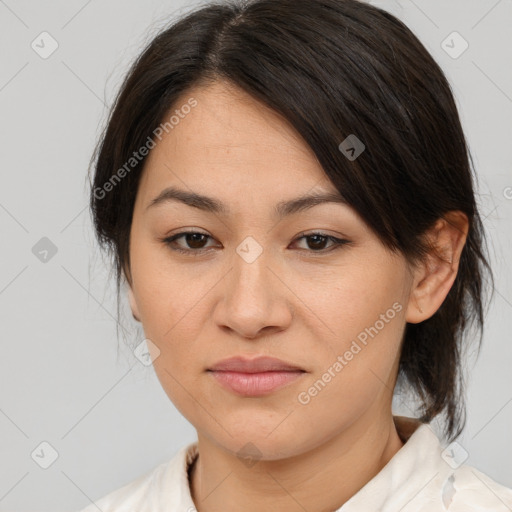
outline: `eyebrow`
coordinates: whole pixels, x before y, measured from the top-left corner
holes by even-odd
[[[206,212],[224,215],[229,215],[230,211],[226,205],[217,199],[196,193],[183,190],[173,187],[169,187],[164,190],[147,205],[146,210],[170,202],[179,202]],[[329,192],[323,193],[315,193],[298,197],[294,199],[278,202],[274,208],[274,215],[280,218],[297,213],[305,211],[317,205],[327,203],[334,203],[347,205],[347,202],[339,193]]]

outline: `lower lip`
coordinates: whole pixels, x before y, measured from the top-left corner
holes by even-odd
[[[292,382],[305,373],[301,371],[270,371],[258,373],[246,373],[227,371],[209,371],[224,387],[241,395],[246,396],[261,396],[272,392]]]

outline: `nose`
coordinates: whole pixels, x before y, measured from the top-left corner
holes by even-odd
[[[284,330],[290,325],[293,315],[293,310],[290,301],[291,292],[283,282],[283,277],[279,275],[278,265],[272,263],[271,258],[264,250],[254,261],[248,262],[236,252],[233,258],[233,267],[223,280],[220,291],[222,298],[217,302],[213,318],[217,325],[222,329],[235,332],[241,337],[249,339],[257,338]]]

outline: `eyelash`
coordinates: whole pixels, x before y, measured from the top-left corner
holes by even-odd
[[[172,250],[187,255],[198,256],[203,254],[212,248],[190,249],[185,249],[174,246],[173,244],[177,239],[182,238],[187,235],[193,235],[197,234],[212,238],[205,233],[197,231],[185,231],[160,240]],[[322,255],[338,249],[342,246],[351,243],[348,240],[342,239],[320,232],[312,232],[307,234],[303,233],[293,241],[294,242],[315,236],[319,236],[327,239],[333,243],[333,244],[330,248],[318,250],[304,249],[303,250],[310,253]]]

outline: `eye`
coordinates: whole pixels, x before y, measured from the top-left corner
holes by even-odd
[[[182,253],[191,254],[204,252],[205,246],[205,242],[211,237],[204,233],[196,231],[190,231],[186,232],[182,232],[161,240],[173,250]],[[177,246],[177,240],[183,239],[187,245],[185,248],[182,246]]]
[[[308,246],[309,252],[316,252],[323,253],[330,252],[346,244],[350,243],[348,240],[342,239],[320,232],[313,232],[311,233],[303,234],[298,238],[294,241],[306,240],[306,245]],[[327,249],[325,246],[329,241],[333,245],[329,245]]]
[[[197,231],[185,231],[160,240],[174,251],[191,255],[199,255],[205,252],[209,248],[206,244],[212,237],[204,233]],[[315,253],[326,253],[336,249],[346,244],[350,243],[348,240],[342,239],[320,232],[314,232],[310,233],[302,233],[301,236],[295,239],[294,243],[305,239],[307,247],[304,251]],[[185,246],[177,244],[179,240],[182,240]],[[326,246],[330,241],[331,245]]]

